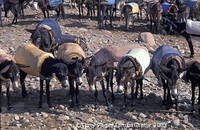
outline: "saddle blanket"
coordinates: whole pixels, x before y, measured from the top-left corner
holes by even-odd
[[[38,48],[32,44],[25,44],[27,45],[23,45],[18,47],[16,52],[15,59],[18,64],[21,64],[29,67],[22,68],[20,69],[28,74],[35,76],[40,76],[41,69],[42,65],[45,60],[46,59],[50,57],[54,58],[53,57],[53,55],[49,53],[43,51]]]
[[[197,3],[197,0],[190,0],[187,2],[187,6],[191,8]]]
[[[117,2],[114,0],[100,0],[101,2],[101,4],[113,5]]]
[[[142,69],[142,74],[145,74],[147,72],[150,65],[150,56],[148,51],[142,48],[135,48],[131,50],[126,54],[125,53],[124,57],[129,56],[135,58],[140,65]]]
[[[46,19],[45,19],[38,23],[37,27],[36,28],[36,29],[40,29],[42,27],[48,29],[46,30],[51,30],[53,33],[54,38],[56,43],[61,44],[62,42],[62,34],[61,29],[58,23],[58,22],[53,19],[48,18]]]
[[[154,52],[152,60],[152,69],[155,75],[157,76],[159,75],[160,65],[165,62],[162,60],[166,59],[166,57],[170,56],[177,57],[177,58],[179,62],[180,67],[183,68],[182,64],[186,63],[184,61],[184,57],[183,59],[182,55],[177,48],[174,47],[169,45],[164,45],[162,46],[161,46]]]
[[[188,19],[186,23],[186,31],[187,33],[196,35],[200,35],[200,21],[193,21],[189,19]]]
[[[57,57],[60,59],[66,60],[70,60],[74,58],[77,58],[81,60],[85,58],[85,56],[86,58],[85,53],[81,47],[81,46],[75,43],[66,43],[62,44],[60,47],[59,45]]]
[[[130,3],[125,4],[129,6],[130,6],[132,10],[133,15],[134,13],[138,13],[139,11],[139,5],[138,4],[134,2],[130,2]]]
[[[64,2],[64,0],[49,0],[49,3],[50,7],[55,7],[60,4]]]
[[[169,13],[168,12],[169,6],[170,8],[170,3],[166,2],[163,2],[162,5],[164,15],[165,14]]]

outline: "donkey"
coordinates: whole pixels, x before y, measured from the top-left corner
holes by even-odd
[[[118,85],[124,87],[124,105],[126,108],[127,104],[127,93],[128,83],[130,83],[131,91],[132,102],[131,105],[133,105],[134,94],[134,90],[135,80],[137,85],[136,86],[135,97],[137,98],[139,86],[140,88],[140,98],[143,98],[143,93],[142,89],[143,83],[144,74],[149,70],[150,66],[150,56],[147,49],[145,48],[135,48],[131,50],[121,58],[117,66],[116,78]],[[144,58],[141,58],[142,57]]]
[[[31,36],[31,40],[33,44],[42,50],[46,52],[51,52],[49,53],[55,54],[55,50],[56,52],[58,48],[61,44],[68,42],[73,42],[80,43],[81,41],[81,39],[75,36],[71,35],[64,35],[63,36],[62,31],[58,23],[58,22],[53,19],[52,19],[47,18],[38,23],[38,24],[34,30],[27,30],[32,33]]]
[[[200,112],[200,81],[199,83],[200,77],[200,61],[198,60],[194,60],[192,61],[188,63],[187,62],[187,67],[185,75],[185,79],[183,79],[187,82],[191,81],[189,82],[191,82],[192,94],[192,99],[191,97],[192,105],[192,111],[194,111],[195,97],[195,88],[198,87],[199,87],[199,95],[198,99],[199,109],[199,114]]]
[[[164,19],[163,17],[163,22],[164,28],[167,32],[168,33],[170,34],[175,32],[179,34],[185,38],[188,44],[190,51],[190,57],[193,57],[195,53],[194,52],[192,40],[192,36],[196,37],[200,37],[200,33],[198,34],[192,34],[192,32],[187,32],[187,24],[188,24],[190,20],[186,20],[188,21],[188,23],[186,22],[178,23],[180,22],[175,21],[171,21],[169,18],[165,17]],[[192,20],[191,22],[193,23]]]
[[[182,73],[185,68],[185,61],[178,49],[173,47],[173,46],[168,45],[164,45],[162,46],[161,46],[154,52],[152,60],[152,68],[153,72],[158,80],[158,83],[160,87],[163,87],[164,91],[163,100],[163,104],[167,105],[167,108],[170,108],[173,103],[172,100],[172,96],[175,100],[176,108],[177,111],[178,109],[178,88],[176,85],[177,80],[179,79],[179,75]]]
[[[53,56],[53,55],[42,51],[32,44],[28,44],[28,45],[18,47],[15,57],[17,63],[20,63],[24,65],[31,66],[25,69],[20,69],[20,82],[22,89],[22,95],[24,98],[28,95],[27,94],[24,81],[27,75],[27,74],[35,76],[40,77],[40,93],[39,108],[43,107],[42,106],[43,90],[43,85],[45,80],[46,84],[46,87],[47,103],[49,107],[51,107],[50,96],[50,82],[53,77],[54,73],[58,79],[63,87],[68,87],[69,85],[68,76],[68,69],[64,62],[62,60],[56,59]],[[25,60],[20,60],[23,58]]]
[[[17,75],[19,71],[15,61],[13,57],[11,55],[5,54],[0,54],[0,97],[2,93],[2,83],[4,82],[6,83],[6,87],[7,93],[6,91],[7,101],[7,109],[9,110],[11,108],[10,105],[10,81],[12,84],[12,86],[14,90],[17,88],[18,88]],[[0,101],[0,107],[1,105],[1,100]],[[1,106],[0,108],[0,113],[1,111]],[[0,100],[1,99],[3,98],[0,98]]]
[[[98,14],[99,20],[98,18],[99,27],[101,28],[105,25],[106,27],[107,23],[107,20],[110,19],[109,22],[110,20],[110,25],[112,28],[112,24],[114,12],[115,4],[115,0],[110,0],[105,2],[103,1],[99,1],[98,4]]]
[[[57,14],[57,19],[59,19],[62,14],[62,18],[66,17],[65,16],[63,1],[64,0],[60,0],[59,3],[55,3],[55,6],[53,2],[52,4],[49,0],[33,0],[39,3],[38,4],[38,5],[41,9],[43,13],[44,17],[45,18],[49,18],[49,10],[55,10]]]
[[[122,9],[121,14],[121,20],[122,18],[122,14],[124,16],[125,22],[125,26],[127,30],[129,28],[129,24],[131,20],[132,24],[134,24],[134,23],[135,18],[136,14],[139,20],[139,11],[140,13],[139,9],[139,5],[136,3],[132,2],[130,3],[126,3]]]
[[[81,47],[78,44],[74,43],[65,43],[60,46],[59,46],[58,50],[58,54],[57,55],[58,59],[63,59],[61,60],[66,61],[66,64],[68,68],[69,72],[68,76],[69,78],[70,92],[71,98],[71,102],[70,106],[73,107],[74,107],[74,93],[76,97],[76,103],[78,106],[79,102],[78,97],[79,91],[79,87],[82,83],[83,82],[82,78],[84,66],[85,58],[85,53]],[[75,87],[74,88],[74,83],[77,86]]]
[[[59,26],[58,22],[53,19],[49,19],[47,18],[38,23],[38,24],[33,32],[31,36],[32,43],[42,50],[48,52],[50,52],[54,54],[55,50],[57,50],[58,47],[61,43],[63,39],[63,37],[60,26]]]
[[[157,32],[159,30],[161,19],[161,15],[163,11],[162,7],[160,3],[161,2],[151,2],[150,4],[149,2],[148,9],[149,7],[150,22],[151,29],[153,32]],[[154,22],[154,27],[153,25]]]
[[[200,2],[198,2],[190,8],[190,17],[193,21],[195,19],[199,21],[200,21]]]
[[[19,16],[19,12],[21,8],[19,1],[19,0],[14,1],[10,0],[5,0],[4,3],[4,4],[5,17],[7,17],[8,12],[10,9],[14,16],[12,23],[12,24],[16,24]]]
[[[75,0],[75,2],[78,7],[79,13],[79,17],[83,16],[84,15],[83,12],[83,8],[84,0]]]
[[[95,7],[97,3],[95,0],[85,0],[85,2],[84,2],[86,6],[87,10],[87,16],[95,16],[96,15],[95,11]]]

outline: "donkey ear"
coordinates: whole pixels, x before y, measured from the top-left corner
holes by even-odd
[[[25,29],[26,31],[32,33],[32,35],[35,31],[35,29]]]
[[[21,64],[15,64],[20,68],[24,68],[31,67],[26,65]]]
[[[170,72],[170,69],[163,65],[160,66],[161,71],[166,72]]]

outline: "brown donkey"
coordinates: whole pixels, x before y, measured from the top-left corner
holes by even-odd
[[[153,32],[157,32],[159,29],[160,24],[161,20],[161,18],[163,10],[161,5],[160,2],[151,2],[150,4],[149,2],[148,9],[149,7],[150,19],[150,23],[151,29]],[[154,27],[153,25],[154,22]]]

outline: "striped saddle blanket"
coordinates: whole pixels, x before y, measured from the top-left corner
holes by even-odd
[[[200,21],[193,21],[189,19],[188,18],[186,25],[186,32],[190,34],[196,35],[200,35]]]
[[[50,7],[55,7],[60,4],[64,2],[64,0],[49,0],[49,3]]]

